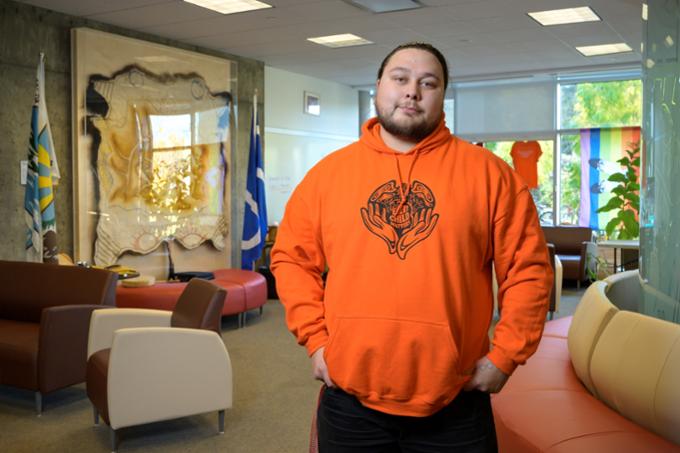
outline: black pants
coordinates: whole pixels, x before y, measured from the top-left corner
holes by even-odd
[[[480,391],[461,392],[450,404],[438,412],[428,417],[412,417],[391,415],[365,407],[353,396],[337,388],[327,388],[322,395],[317,415],[319,449],[320,453],[360,453],[444,453],[448,452],[483,453],[497,452],[496,436],[489,395]]]

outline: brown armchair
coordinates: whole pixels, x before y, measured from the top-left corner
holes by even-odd
[[[35,392],[35,401],[38,414],[42,412],[42,395],[85,381],[87,343],[90,319],[93,310],[115,303],[116,274],[108,271],[71,266],[64,266],[36,263],[0,261],[0,384],[31,390]]]
[[[546,242],[554,245],[555,249],[555,253],[562,263],[563,269],[563,278],[576,281],[578,287],[580,287],[580,283],[587,279],[587,270],[591,261],[597,254],[597,249],[595,243],[591,242],[592,235],[592,231],[589,227],[567,226],[543,226],[542,228]]]

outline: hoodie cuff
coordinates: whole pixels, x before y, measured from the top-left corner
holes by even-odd
[[[309,356],[311,357],[316,351],[322,347],[325,347],[328,342],[328,336],[325,331],[317,334],[312,337],[308,338],[307,342],[304,345],[307,350]]]
[[[499,369],[504,373],[509,376],[513,373],[517,366],[515,362],[507,357],[497,348],[493,348],[487,355],[487,358]]]

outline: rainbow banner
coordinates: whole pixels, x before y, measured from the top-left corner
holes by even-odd
[[[626,155],[624,151],[633,149],[640,142],[640,127],[625,127],[624,128],[590,129],[581,129],[580,134],[581,156],[581,201],[579,211],[579,226],[587,226],[596,231],[604,228],[608,221],[614,214],[610,212],[600,213],[596,212],[600,207],[606,205],[612,195],[610,191],[617,183],[608,181],[609,175],[622,171],[621,165],[617,161]]]

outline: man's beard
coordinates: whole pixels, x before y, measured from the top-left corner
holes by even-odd
[[[440,119],[433,121],[430,123],[425,119],[417,121],[412,121],[406,124],[399,124],[390,117],[392,116],[384,115],[376,104],[376,112],[379,124],[389,133],[400,138],[415,142],[415,143],[419,142],[431,134],[437,127],[439,125]]]

